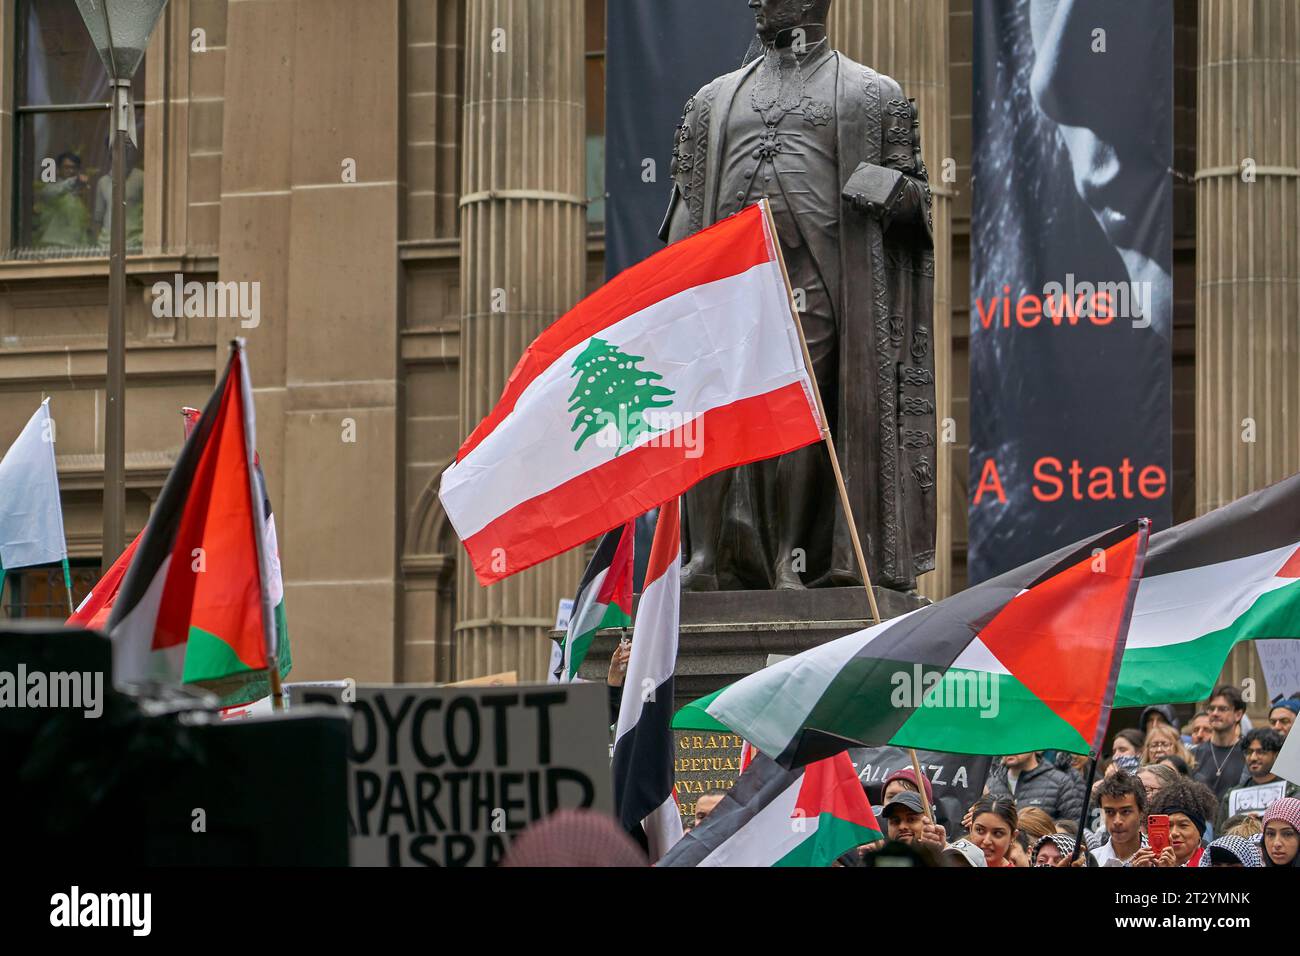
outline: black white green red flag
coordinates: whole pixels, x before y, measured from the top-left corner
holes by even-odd
[[[265,495],[254,461],[255,432],[251,386],[241,341],[234,343],[222,378],[167,480],[115,598],[107,625],[114,643],[114,681],[119,684],[153,681],[176,683],[212,682],[264,673],[278,652],[274,609],[279,600],[272,588],[275,577],[270,560]]]
[[[274,518],[264,476],[256,453],[254,457],[259,489],[262,495],[265,521],[265,553],[269,572],[268,585],[274,605],[275,632],[279,672],[283,678],[292,671],[292,659],[284,597],[284,590]],[[124,578],[144,534],[142,529],[66,621],[67,626],[105,631]],[[270,692],[269,682],[264,672],[247,670],[239,665],[229,670],[201,666],[201,658],[195,657],[192,673],[206,672],[205,686],[222,696],[222,706],[234,706],[264,697]],[[200,409],[182,408],[186,441],[201,417]]]
[[[657,865],[665,867],[701,866],[824,867],[855,847],[883,838],[882,832],[847,751],[789,771],[759,753],[705,822],[685,835]]]
[[[1016,753],[1050,748],[1085,754],[1099,749],[1105,731],[1146,544],[1147,522],[1140,521],[1074,545],[936,603],[785,659],[683,709],[673,727],[732,730],[786,767],[798,767],[854,746],[890,745],[956,753]]]
[[[1114,705],[1124,707],[1205,699],[1212,692],[1232,648],[1244,640],[1300,638],[1300,473],[1153,536],[1137,594]]]
[[[626,525],[605,534],[601,539],[579,585],[554,676],[557,682],[571,682],[579,671],[597,631],[606,628],[622,628],[630,626],[632,621],[635,522],[630,520]]]

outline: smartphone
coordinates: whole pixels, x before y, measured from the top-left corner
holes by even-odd
[[[1139,757],[1132,755],[1121,755],[1113,758],[1113,763],[1118,769],[1130,774],[1135,773],[1140,764]]]
[[[1170,831],[1170,816],[1161,814],[1148,815],[1147,822],[1147,833],[1149,847],[1157,857],[1170,845],[1169,835]]]

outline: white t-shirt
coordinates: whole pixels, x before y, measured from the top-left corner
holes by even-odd
[[[1112,842],[1108,842],[1097,849],[1090,851],[1099,866],[1123,866],[1131,857],[1122,859],[1116,855]],[[1140,849],[1147,846],[1147,840],[1144,834],[1140,834]]]

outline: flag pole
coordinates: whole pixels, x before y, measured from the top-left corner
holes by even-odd
[[[867,568],[867,564],[828,421],[810,353],[795,300],[787,269],[777,236],[777,232],[768,201],[764,199],[759,202],[767,224],[768,234],[774,248],[785,286],[791,313],[798,335],[807,374],[810,380],[820,423],[822,439],[827,449],[836,483],[841,505],[844,511],[856,560],[864,582],[873,623],[882,622]]]
[[[72,615],[75,611],[73,601],[72,586],[68,559],[65,554],[62,560],[62,568],[65,585],[67,591],[69,614]]]
[[[839,499],[844,512],[856,560],[863,579],[873,624],[883,623],[878,607],[854,515],[826,414],[822,397],[791,284],[768,201],[764,198],[760,203],[784,282],[791,313],[798,336],[807,374],[811,384],[822,431],[822,438],[827,450],[837,487]],[[917,753],[914,748],[908,748],[916,778],[916,783],[927,817],[937,822],[926,791]]]
[[[916,750],[912,748],[907,748],[909,753],[916,778],[917,789],[924,808],[924,816],[929,817],[931,821],[937,823],[925,786],[926,779],[921,768]]]
[[[267,587],[267,563],[263,505],[263,497],[258,483],[254,447],[255,441],[251,381],[243,339],[236,338],[231,341],[231,350],[238,355],[240,366],[240,390],[251,505],[254,516],[259,585],[268,676],[273,711],[283,710],[281,680],[278,664],[278,643],[276,639],[276,625]]]
[[[1090,754],[1090,766],[1085,788],[1085,798],[1079,821],[1077,839],[1074,853],[1070,856],[1071,866],[1079,857],[1081,848],[1085,847],[1085,824],[1087,820],[1097,764],[1096,754]]]

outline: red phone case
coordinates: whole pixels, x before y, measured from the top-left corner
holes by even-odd
[[[1170,822],[1168,815],[1150,815],[1147,821],[1148,844],[1153,853],[1158,857],[1164,849],[1170,846],[1169,832]]]

